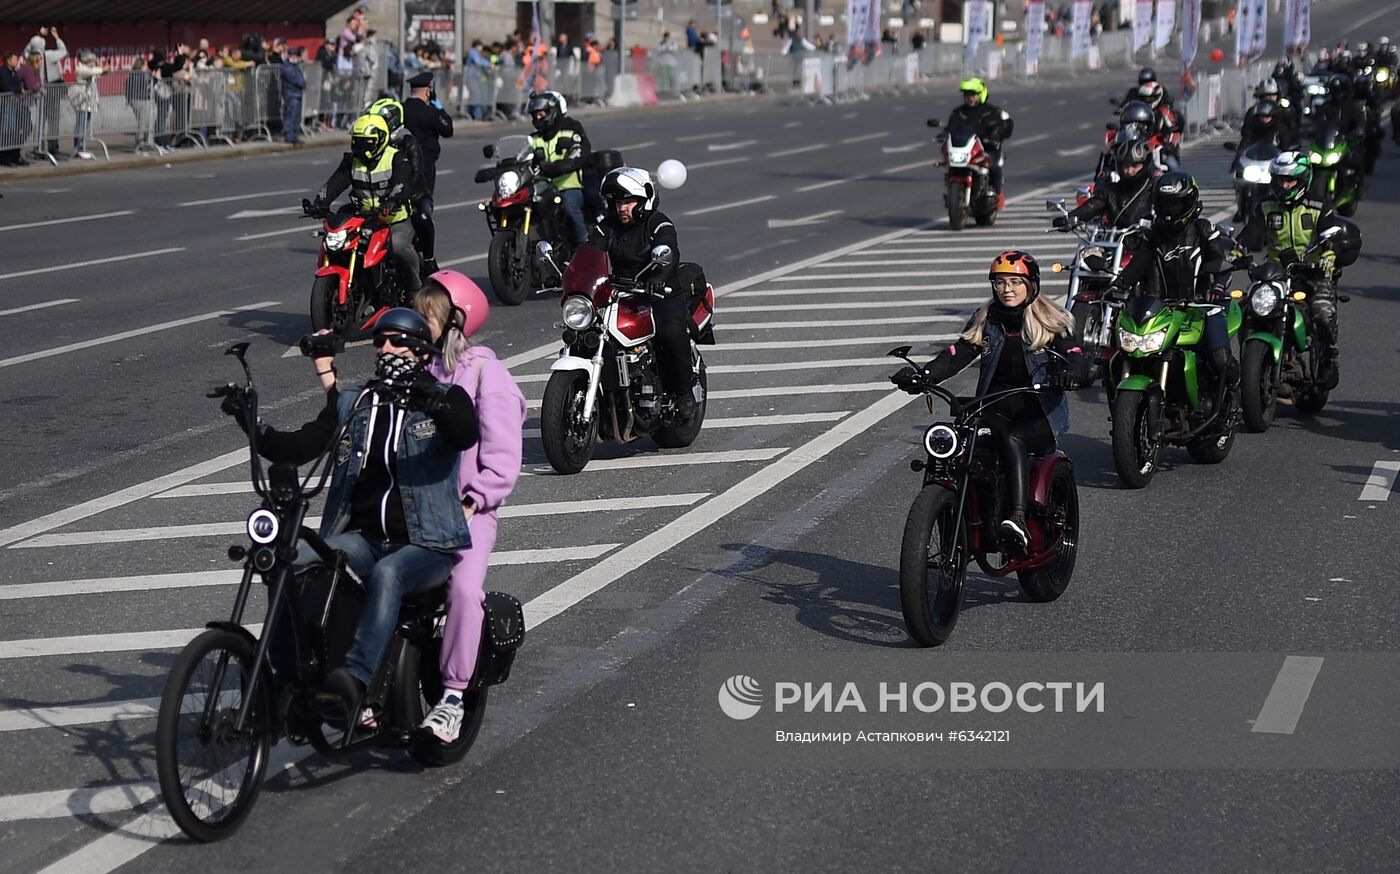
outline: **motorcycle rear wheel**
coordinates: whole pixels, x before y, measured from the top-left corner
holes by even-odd
[[[1018,581],[1023,591],[1031,601],[1041,603],[1051,602],[1061,596],[1068,586],[1073,572],[1077,555],[1079,527],[1079,506],[1076,483],[1071,466],[1061,461],[1053,476],[1048,491],[1044,534],[1047,538],[1058,532],[1061,540],[1055,560],[1046,566],[1018,572]]]
[[[1115,467],[1120,479],[1127,488],[1140,489],[1148,485],[1156,471],[1156,459],[1160,448],[1155,441],[1155,434],[1149,434],[1147,397],[1140,391],[1122,391],[1115,394],[1112,409],[1112,448]]]
[[[598,411],[596,407],[590,421],[579,427],[575,421],[576,410],[581,410],[588,384],[588,375],[583,370],[554,371],[546,385],[541,407],[541,437],[547,460],[556,471],[562,474],[574,474],[583,470],[592,456],[598,433]]]
[[[924,487],[915,500],[908,515],[901,545],[900,574],[900,592],[902,612],[911,637],[922,647],[938,646],[950,637],[957,623],[965,591],[966,577],[966,552],[959,544],[958,532],[953,530],[957,499],[954,493],[938,484]]]
[[[402,690],[408,710],[408,721],[415,725],[420,724],[429,710],[441,700],[443,689],[439,663],[442,639],[439,633],[435,633],[430,647],[422,649],[410,646],[404,648],[395,687]],[[486,710],[488,686],[480,685],[463,693],[464,716],[457,739],[445,745],[426,729],[417,730],[409,743],[408,752],[414,760],[425,767],[442,767],[460,762],[471,749],[480,731]],[[489,645],[483,633],[482,648]]]
[[[1270,351],[1264,342],[1254,342],[1246,344],[1241,371],[1241,404],[1244,423],[1251,432],[1262,433],[1270,427],[1276,412],[1278,396],[1278,370],[1270,360]]]
[[[691,417],[683,421],[658,429],[652,436],[657,445],[663,448],[682,448],[690,446],[698,437],[704,421],[708,399],[708,383],[702,360],[699,376],[699,383],[702,389],[704,399],[700,401]]]
[[[245,731],[236,733],[233,727],[255,670],[253,645],[246,637],[225,629],[209,629],[198,636],[180,652],[165,685],[158,715],[156,743],[157,766],[162,798],[174,821],[189,838],[206,843],[224,839],[236,831],[253,807],[265,777],[272,736],[267,727],[272,711],[270,675],[262,673]],[[212,709],[209,721],[204,718],[207,709]]]

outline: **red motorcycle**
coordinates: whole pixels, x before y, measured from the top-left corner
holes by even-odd
[[[677,268],[678,288],[671,293],[688,295],[691,302],[690,346],[696,405],[690,416],[681,417],[672,398],[661,390],[653,339],[655,329],[644,278],[653,269],[670,266],[673,251],[665,245],[655,247],[651,263],[630,280],[612,275],[606,251],[588,246],[575,252],[562,276],[563,348],[545,388],[540,415],[541,435],[546,456],[554,470],[568,475],[583,470],[600,440],[626,443],[648,434],[663,448],[687,447],[697,438],[705,418],[707,385],[704,361],[698,346],[713,345],[714,292],[697,265],[681,263]],[[550,246],[542,241],[538,249],[542,260],[552,263]]]
[[[951,229],[958,230],[965,228],[969,214],[980,226],[994,225],[998,214],[998,196],[991,183],[991,158],[976,133],[965,124],[955,124],[940,136],[943,158],[934,165],[946,167],[944,197]],[[939,119],[928,119],[928,126],[940,127]]]
[[[305,217],[323,219],[323,229],[314,234],[322,239],[310,301],[310,317],[313,331],[328,329],[343,334],[352,326],[361,326],[380,309],[410,305],[407,285],[401,278],[402,262],[392,253],[390,225],[377,213],[358,213],[350,203],[335,210],[318,209],[307,199],[302,204]]]
[[[1076,481],[1070,459],[1059,449],[1032,460],[1026,514],[1031,544],[1021,555],[1006,554],[996,532],[1002,518],[1004,469],[996,445],[980,422],[983,411],[999,401],[1020,393],[1041,391],[1041,387],[1017,388],[963,400],[937,384],[921,384],[932,412],[934,395],[947,403],[955,421],[934,423],[925,433],[923,443],[928,459],[912,461],[911,469],[923,472],[923,485],[908,514],[901,547],[900,588],[902,611],[912,638],[923,647],[945,643],[957,623],[966,589],[966,571],[970,558],[988,576],[1003,577],[1015,572],[1023,592],[1034,602],[1052,602],[1066,590],[1075,567],[1079,537],[1079,510]],[[909,345],[888,352],[919,369],[909,357]]]

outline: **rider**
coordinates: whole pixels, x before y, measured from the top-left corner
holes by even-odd
[[[418,254],[426,260],[427,254],[432,251],[431,247],[425,248],[424,243],[425,238],[431,242],[433,233],[430,216],[425,222],[420,215],[426,175],[426,163],[421,144],[404,122],[404,105],[390,96],[374,101],[366,110],[383,118],[391,131],[390,145],[407,155],[412,174],[412,199],[410,203],[411,219],[416,236]]]
[[[1160,83],[1151,80],[1138,88],[1138,100],[1147,104],[1154,114],[1154,129],[1152,133],[1160,137],[1164,162],[1169,170],[1180,171],[1179,150],[1181,138],[1181,126],[1178,116],[1166,100],[1166,91]]]
[[[1131,227],[1150,214],[1153,188],[1151,181],[1161,174],[1150,167],[1151,151],[1147,140],[1135,139],[1118,144],[1114,151],[1114,170],[1095,184],[1093,194],[1086,202],[1069,212],[1068,216],[1056,216],[1052,223],[1055,228],[1068,229],[1071,223],[1102,217],[1108,226],[1116,228]]]
[[[421,285],[418,254],[413,246],[413,228],[409,218],[409,204],[415,192],[415,179],[408,152],[392,146],[390,126],[381,115],[367,112],[356,119],[351,129],[351,151],[344,154],[340,164],[314,198],[312,209],[319,212],[324,210],[349,186],[356,211],[365,213],[378,211],[390,225],[392,252],[401,262],[405,291],[413,292]]]
[[[1129,88],[1121,103],[1126,104],[1133,101],[1141,100],[1141,88],[1149,83],[1156,83],[1161,87],[1154,69],[1150,67],[1143,67],[1139,73],[1137,86]],[[1162,101],[1166,106],[1175,110],[1174,103],[1171,96],[1163,86],[1162,89]]]
[[[960,82],[959,88],[963,98],[963,104],[950,113],[948,125],[951,129],[956,123],[965,124],[977,134],[990,161],[990,180],[997,197],[997,210],[1004,208],[1005,198],[1003,191],[1003,166],[1002,141],[1011,137],[1014,127],[1014,121],[1006,111],[988,102],[988,89],[984,81],[978,78],[967,78]]]
[[[647,173],[637,169],[624,167],[609,171],[599,189],[607,207],[589,242],[607,251],[611,270],[619,277],[631,278],[652,263],[654,247],[670,246],[673,254],[669,264],[652,268],[645,279],[653,297],[651,309],[655,327],[656,354],[663,388],[673,396],[679,416],[687,419],[694,413],[697,403],[693,391],[695,385],[688,333],[690,312],[687,294],[673,289],[680,257],[676,227],[668,217],[657,209],[659,192]]]
[[[455,554],[471,545],[470,533],[459,502],[457,478],[460,453],[477,443],[479,432],[475,407],[463,389],[437,381],[425,367],[436,352],[428,323],[412,309],[386,309],[373,326],[377,379],[366,385],[329,389],[320,415],[296,431],[284,432],[258,424],[258,451],[272,462],[304,464],[318,457],[346,424],[328,490],[320,530],[330,548],[344,553],[350,570],[367,585],[367,599],[345,665],[329,673],[324,691],[340,699],[348,714],[355,713],[386,652],[404,595],[441,585],[452,570]],[[317,561],[315,553],[305,547],[295,562],[303,568]],[[241,413],[240,396],[228,398],[223,409],[231,414]]]
[[[1040,272],[1036,260],[1026,252],[1012,250],[996,256],[988,273],[993,299],[973,314],[957,341],[918,371],[906,366],[891,378],[903,390],[918,394],[928,382],[939,383],[952,377],[981,356],[977,396],[1040,384],[1050,389],[1032,397],[1019,393],[993,403],[984,414],[983,424],[993,429],[1006,475],[1008,512],[1000,525],[1001,538],[1012,548],[1024,553],[1030,542],[1025,516],[1030,454],[1042,455],[1055,449],[1055,437],[1068,431],[1069,411],[1063,392],[1084,380],[1087,363],[1073,338],[1074,318],[1065,310],[1040,293]]]
[[[1309,306],[1323,347],[1323,355],[1318,368],[1318,382],[1325,390],[1335,388],[1339,381],[1338,356],[1338,315],[1335,282],[1337,277],[1336,254],[1329,249],[1307,253],[1316,234],[1333,214],[1330,208],[1323,200],[1310,197],[1312,165],[1307,155],[1294,151],[1285,151],[1270,164],[1273,196],[1262,203],[1259,213],[1246,224],[1240,235],[1241,244],[1253,250],[1265,244],[1269,260],[1286,266],[1307,257],[1315,268],[1310,277],[1311,292],[1308,297]]]
[[[1242,138],[1249,137],[1251,113],[1258,114],[1258,110],[1265,105],[1270,106],[1273,121],[1265,133],[1270,136],[1278,137],[1285,142],[1298,142],[1298,118],[1296,107],[1286,98],[1281,95],[1277,82],[1271,78],[1262,81],[1254,92],[1258,102],[1246,113]]]
[[[434,273],[438,271],[435,255],[435,229],[432,219],[437,161],[441,153],[440,137],[451,137],[453,133],[453,120],[433,91],[433,74],[429,71],[423,71],[407,80],[411,91],[409,99],[403,105],[404,124],[420,146],[422,157],[421,174],[422,194],[418,201],[418,208],[414,213],[414,225],[425,263],[424,273]]]
[[[1164,300],[1182,300],[1206,309],[1205,339],[1212,368],[1231,388],[1238,383],[1239,366],[1230,348],[1225,311],[1222,306],[1230,273],[1232,241],[1200,215],[1202,208],[1197,183],[1190,175],[1179,172],[1168,172],[1156,180],[1152,200],[1152,225],[1140,238],[1135,255],[1112,284],[1108,294],[1121,297],[1125,290],[1143,283],[1158,285],[1156,296]]]
[[[590,154],[590,144],[582,125],[574,119],[566,117],[567,107],[563,97],[554,91],[542,91],[531,94],[527,107],[535,132],[529,140],[541,165],[541,173],[560,194],[564,211],[568,219],[568,232],[572,246],[582,245],[588,238],[588,226],[584,212],[583,171]]]

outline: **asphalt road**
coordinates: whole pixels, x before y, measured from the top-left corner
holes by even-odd
[[[1122,74],[993,90],[1018,121],[1007,155],[1009,208],[995,227],[951,233],[942,219],[924,117],[947,114],[950,98],[915,94],[820,108],[756,101],[591,120],[590,135],[644,167],[674,156],[690,165],[690,182],[661,203],[681,227],[683,249],[721,289],[708,428],[688,451],[608,446],[582,475],[553,476],[534,437],[498,543],[490,585],[526,601],[532,629],[510,682],[494,691],[481,738],[465,764],[429,773],[387,752],[335,766],[295,749],[236,838],[205,848],[175,840],[153,804],[152,707],[179,645],[231,604],[226,547],[253,502],[238,488],[240,436],[202,394],[235,374],[220,350],[245,338],[274,423],[297,424],[318,408],[307,364],[283,355],[305,329],[313,226],[290,215],[238,216],[285,208],[316,187],[337,155],[329,150],[9,185],[4,191],[0,382],[8,459],[0,478],[0,726],[9,754],[0,765],[0,857],[6,870],[328,870],[457,866],[492,870],[803,869],[1036,870],[1393,870],[1400,862],[1393,770],[1045,770],[730,768],[699,751],[717,708],[705,661],[715,653],[752,655],[756,677],[779,656],[888,654],[935,670],[941,655],[987,652],[1272,653],[1321,658],[1312,700],[1282,744],[1316,744],[1317,708],[1365,708],[1368,678],[1328,670],[1327,653],[1397,651],[1395,512],[1383,474],[1400,466],[1400,360],[1387,320],[1396,305],[1390,220],[1400,221],[1400,154],[1389,144],[1360,215],[1367,251],[1343,279],[1343,383],[1318,417],[1283,415],[1266,435],[1243,435],[1225,464],[1204,468],[1174,450],[1149,490],[1124,492],[1112,472],[1106,411],[1098,390],[1076,395],[1065,449],[1074,458],[1083,511],[1082,548],[1072,587],[1053,605],[1029,604],[1015,586],[977,574],[955,637],[937,652],[910,648],[896,593],[899,534],[919,481],[907,468],[929,416],[917,401],[889,391],[883,351],[905,341],[929,355],[985,294],[986,261],[1014,244],[1051,261],[1073,249],[1063,236],[1045,236],[1044,196],[1068,196],[1087,170]],[[449,142],[439,175],[439,258],[481,275],[488,233],[474,207],[480,137]],[[556,340],[557,301],[494,308],[482,341],[510,359],[528,399],[538,400]],[[1216,215],[1230,204],[1225,152],[1206,142],[1186,153]],[[1400,25],[1400,10],[1365,2],[1333,5],[1320,37],[1380,10],[1367,34]],[[1255,713],[1271,693],[1267,676],[1240,703]],[[345,373],[370,366],[362,348],[347,355]]]

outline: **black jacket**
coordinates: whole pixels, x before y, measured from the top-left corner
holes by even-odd
[[[1150,215],[1153,180],[1162,174],[1145,169],[1138,178],[1136,188],[1130,188],[1123,182],[1113,183],[1107,178],[1100,178],[1095,184],[1093,194],[1085,203],[1070,211],[1070,216],[1081,221],[1102,217],[1106,218],[1110,227],[1127,228]]]
[[[444,110],[435,108],[419,98],[411,98],[403,102],[404,112],[404,125],[417,141],[426,159],[431,163],[435,163],[441,155],[440,137],[451,137],[453,133],[453,122],[451,116]]]
[[[1224,287],[1233,271],[1227,266],[1230,260],[1231,241],[1205,218],[1200,218],[1180,231],[1165,231],[1156,225],[1142,235],[1133,250],[1133,257],[1114,284],[1125,290],[1140,284],[1144,292],[1152,293],[1164,300],[1183,300],[1189,302],[1206,302],[1211,289]]]
[[[1246,113],[1242,126],[1237,152],[1237,156],[1251,145],[1263,142],[1272,142],[1281,150],[1296,149],[1299,141],[1298,132],[1289,113],[1281,107],[1274,115],[1274,122],[1270,125],[1261,124],[1252,106]]]
[[[674,280],[681,255],[675,226],[664,213],[653,211],[644,222],[631,225],[621,225],[611,218],[605,218],[593,227],[588,244],[606,250],[609,256],[610,268],[615,276],[630,280],[652,261],[651,250],[658,245],[670,246],[674,254],[671,267],[650,270],[644,279],[659,279],[669,283]]]
[[[950,113],[947,125],[948,129],[958,125],[968,125],[976,132],[984,147],[993,150],[999,149],[1003,140],[1010,138],[1014,129],[1014,121],[1008,113],[993,104],[985,103],[970,108],[963,104]]]

